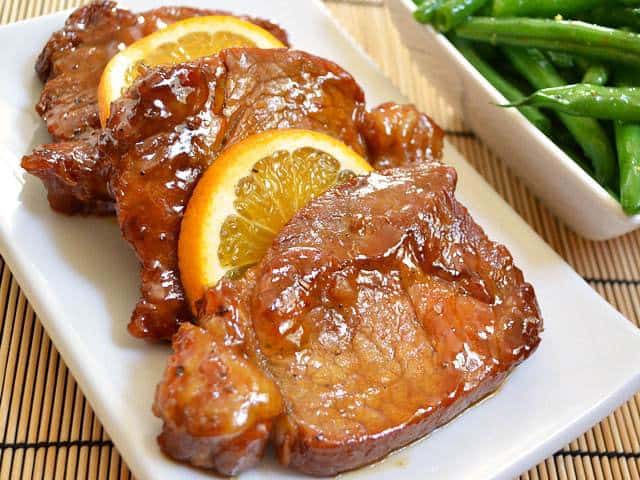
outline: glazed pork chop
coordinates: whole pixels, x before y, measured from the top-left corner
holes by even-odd
[[[344,142],[375,165],[379,163],[399,165],[440,158],[442,147],[442,132],[429,118],[411,106],[384,105],[372,112],[366,112],[363,91],[348,73],[333,63],[306,53],[292,50],[230,49],[206,60],[172,67],[151,70],[119,101],[114,104],[108,126],[118,151],[112,162],[114,171],[110,186],[116,200],[118,217],[124,237],[132,244],[142,264],[142,297],[133,314],[129,329],[135,336],[149,338],[170,338],[180,323],[191,319],[191,312],[185,299],[178,271],[177,244],[181,219],[189,197],[201,174],[224,147],[262,131],[281,128],[302,128],[327,133]],[[385,122],[388,117],[394,117],[394,123]]]
[[[165,421],[159,440],[162,449],[174,458],[230,476],[257,463],[271,437],[280,463],[312,475],[331,475],[368,464],[430,432],[498,388],[509,372],[537,349],[543,324],[533,291],[505,247],[491,241],[454,196],[456,177],[454,169],[437,164],[422,164],[413,168],[393,169],[358,178],[328,191],[298,212],[277,237],[264,259],[240,280],[224,279],[207,293],[200,306],[199,325],[183,324],[173,341],[174,353],[156,393],[154,413]]]
[[[40,177],[47,187],[50,204],[56,210],[65,213],[80,213],[109,214],[114,212],[114,204],[107,187],[110,171],[101,154],[100,122],[98,117],[97,88],[104,68],[110,59],[125,46],[173,22],[194,16],[211,15],[230,15],[222,11],[181,7],[163,7],[140,13],[118,8],[113,1],[95,1],[74,11],[67,20],[63,28],[51,36],[37,60],[36,71],[44,85],[36,110],[45,121],[54,143],[41,146],[24,160],[24,168]],[[278,26],[265,20],[241,17],[265,29],[288,45],[286,33]]]
[[[52,36],[40,56],[36,69],[45,84],[37,109],[47,123],[55,143],[40,146],[22,159],[22,167],[44,182],[52,208],[65,213],[111,214],[116,210],[124,237],[132,244],[141,262],[142,296],[133,313],[129,329],[134,336],[149,339],[169,339],[180,323],[193,319],[186,304],[177,268],[177,237],[184,207],[201,173],[225,146],[264,130],[291,127],[320,130],[342,140],[377,166],[401,165],[441,158],[443,132],[426,116],[410,105],[385,104],[367,113],[363,93],[351,76],[331,62],[297,51],[230,50],[202,61],[171,67],[150,68],[114,106],[107,130],[99,128],[95,91],[104,65],[121,47],[169,23],[185,17],[219,12],[186,8],[163,7],[138,15],[115,7],[114,2],[95,2],[72,13],[63,29]],[[286,43],[286,33],[266,20],[248,19],[268,30]]]
[[[65,204],[72,192],[75,199],[83,198],[83,204],[107,208],[114,201],[123,235],[133,246],[141,263],[142,296],[133,313],[129,329],[134,336],[150,339],[170,339],[180,323],[191,320],[192,314],[185,300],[178,270],[177,242],[182,215],[191,193],[201,174],[223,148],[252,134],[275,128],[304,128],[324,132],[343,141],[375,165],[402,165],[441,158],[443,136],[441,129],[414,107],[385,104],[370,112],[366,112],[363,92],[351,76],[332,62],[302,52],[289,50],[231,49],[204,60],[175,66],[149,69],[120,100],[114,102],[107,129],[70,142],[44,146],[22,160],[24,168],[43,179],[49,187],[49,200]]]
[[[205,60],[166,68],[152,69],[122,98],[113,104],[108,126],[115,142],[111,188],[116,201],[118,219],[124,236],[133,246],[142,264],[142,298],[136,306],[129,328],[135,336],[147,338],[170,338],[179,324],[192,318],[179,278],[177,248],[181,219],[191,193],[200,176],[223,148],[252,134],[275,128],[305,128],[325,132],[340,139],[362,154],[366,154],[366,146],[359,130],[359,119],[364,113],[364,95],[350,75],[332,63],[305,53],[287,50],[231,49]]]

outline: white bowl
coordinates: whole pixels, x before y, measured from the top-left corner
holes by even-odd
[[[415,6],[411,0],[386,0],[387,7],[404,43],[409,49],[422,71],[451,105],[463,114],[465,121],[476,134],[509,165],[512,170],[528,184],[531,189],[556,215],[562,219],[575,231],[588,239],[603,240],[617,237],[640,227],[640,215],[627,216],[614,198],[547,137],[532,125],[516,109],[502,109],[494,105],[508,102],[464,57],[444,36],[438,33],[430,26],[420,24],[412,16]]]

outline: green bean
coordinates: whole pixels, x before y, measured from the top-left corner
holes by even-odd
[[[579,56],[574,56],[574,60],[577,66],[585,72],[593,65],[593,62],[583,57]]]
[[[572,159],[576,163],[591,176],[594,176],[593,170],[588,159],[587,159],[572,135],[560,122],[553,122],[553,132],[550,137],[552,141]]]
[[[617,166],[614,151],[604,130],[595,119],[571,116],[558,112],[558,117],[571,133],[592,163],[596,178],[601,184],[609,186],[614,185],[617,174]],[[519,72],[537,89],[562,86],[565,82],[549,61],[539,50],[511,47],[507,47],[502,50]]]
[[[587,68],[582,79],[582,83],[596,85],[604,85],[608,82],[609,76],[609,69],[605,65],[599,64],[593,64]]]
[[[584,154],[583,154],[572,135],[562,124],[554,123],[553,128],[553,132],[550,137],[557,146],[561,149],[584,170],[593,176],[593,170],[589,164],[589,160],[585,158]]]
[[[452,41],[456,47],[462,54],[478,71],[481,75],[509,101],[514,102],[524,98],[524,94],[496,71],[493,67],[483,60],[477,53],[468,41],[453,37]],[[551,135],[551,122],[545,115],[536,108],[532,107],[523,107],[518,109],[531,123],[547,135]]]
[[[533,106],[541,108],[545,108],[575,116],[634,122],[640,122],[640,87],[609,87],[587,84],[575,84],[541,89],[526,98],[514,103],[509,106]]]
[[[563,21],[543,19],[501,18],[474,17],[459,27],[456,32],[460,37],[472,40],[487,42],[496,45],[506,45],[539,48],[545,50],[562,51],[608,62],[623,63],[640,66],[640,35],[576,21]]]
[[[587,173],[592,177],[594,177],[593,169],[586,163],[586,159],[575,150],[562,146],[560,148],[576,163]],[[620,197],[618,193],[614,188],[604,185],[603,187],[616,201],[620,202]]]
[[[487,4],[489,0],[447,0],[436,9],[433,18],[433,26],[440,31],[445,32],[449,31],[463,23],[472,15]]]
[[[620,170],[620,200],[622,207],[626,213],[631,214],[640,213],[640,123],[633,123],[615,122],[614,127],[619,166]]]
[[[594,8],[602,4],[602,0],[494,0],[492,15],[498,17],[552,17],[556,15],[568,16]]]
[[[434,14],[436,10],[445,0],[421,0],[420,4],[418,4],[418,8],[413,12],[413,15],[416,20],[421,23],[431,23]]]
[[[587,83],[597,85],[606,85],[609,81],[611,72],[610,71],[610,66],[603,63],[591,61],[583,57],[577,56],[573,58],[576,66],[582,73],[580,79],[580,83]]]
[[[620,175],[620,202],[624,211],[629,214],[635,214],[640,213],[640,123],[614,122],[614,128]],[[638,73],[626,68],[615,71],[615,84],[622,87],[626,87],[638,82]]]

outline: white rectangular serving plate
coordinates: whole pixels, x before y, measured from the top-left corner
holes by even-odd
[[[154,390],[170,350],[167,345],[149,345],[130,337],[125,328],[138,295],[138,265],[129,247],[122,239],[114,219],[67,217],[50,211],[41,182],[21,171],[20,157],[48,137],[42,123],[32,109],[42,87],[33,71],[34,60],[51,33],[63,25],[65,12],[0,28],[1,97],[0,102],[0,251],[23,288],[43,324],[128,465],[139,479],[212,479],[208,473],[175,463],[161,455],[155,440],[162,424],[150,413]],[[446,161],[456,167],[460,176],[458,195],[493,239],[507,244],[528,279],[535,286],[546,324],[543,340],[538,351],[512,374],[499,392],[423,440],[370,467],[343,475],[347,478],[411,478],[466,479],[511,478],[555,452],[599,420],[640,389],[640,332],[602,299],[518,217],[450,145],[446,145]],[[250,0],[168,1],[202,7],[213,7],[272,19],[288,30],[293,46],[332,59],[350,71],[363,86],[371,106],[386,100],[407,101],[330,18],[321,2],[306,0],[255,2]],[[280,467],[270,455],[259,467],[242,475],[243,479],[270,478],[298,478],[298,474]],[[138,11],[156,6],[156,1],[125,1],[122,5]]]
[[[438,33],[430,26],[419,24],[411,14],[417,8],[411,0],[386,0],[390,13],[404,44],[408,47],[420,69],[456,110],[463,112],[465,121],[478,136],[506,162],[509,166],[554,213],[579,234],[591,240],[606,240],[625,234],[640,227],[640,214],[631,216],[625,214],[618,201],[614,198],[556,145],[515,109],[500,108],[495,105],[509,103],[464,57],[448,40],[445,36]]]

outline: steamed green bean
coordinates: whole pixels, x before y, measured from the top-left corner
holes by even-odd
[[[414,12],[414,18],[418,21],[422,23],[430,23],[433,18],[435,12],[438,7],[444,3],[444,0],[421,0],[418,7]]]
[[[614,151],[602,126],[595,119],[573,116],[558,112],[558,117],[571,133],[586,155],[592,163],[596,179],[603,185],[612,186],[616,184],[617,174],[617,164]],[[514,47],[506,47],[502,50],[519,72],[537,89],[562,86],[564,81],[547,58],[539,50]]]
[[[620,173],[620,201],[625,213],[632,214],[640,213],[640,123],[635,123],[615,122],[615,133],[616,143]]]
[[[547,55],[551,61],[556,67],[566,69],[575,67],[575,61],[573,56],[564,52],[548,51]]]
[[[619,181],[620,193],[620,200],[623,210],[630,215],[640,213],[640,123],[614,122],[614,128],[620,175]],[[637,82],[638,73],[629,69],[617,69],[615,77],[615,84],[624,88]]]
[[[494,0],[493,5],[492,15],[498,17],[553,17],[557,15],[569,16],[592,9],[602,4],[602,0]]]
[[[478,55],[469,42],[453,37],[452,41],[457,48],[465,57],[479,72],[490,83],[511,102],[516,102],[526,97],[518,88],[513,85]],[[537,108],[525,106],[518,109],[524,116],[540,130],[547,135],[551,135],[551,121],[541,112]]]
[[[541,108],[547,108],[570,115],[603,119],[636,122],[640,122],[640,88],[634,87],[610,87],[588,84],[576,84],[542,89],[535,92],[527,98],[512,104],[512,106],[533,106]]]
[[[433,24],[436,29],[443,32],[447,32],[463,23],[472,15],[487,4],[489,0],[447,0],[435,10],[433,17]]]
[[[640,214],[640,0],[413,0],[418,6],[414,16],[423,23],[429,23],[442,32],[447,32],[451,41],[480,74],[510,102],[507,106],[516,108],[534,125],[551,139],[619,201],[627,214]]]
[[[486,42],[496,45],[505,45],[537,48],[565,52],[603,61],[621,63],[640,66],[640,35],[633,33],[612,29],[577,21],[563,21],[547,19],[474,17],[455,30],[458,36],[470,40]]]
[[[640,8],[607,6],[602,6],[589,11],[579,18],[595,24],[611,27],[629,27],[633,29],[640,29]]]

